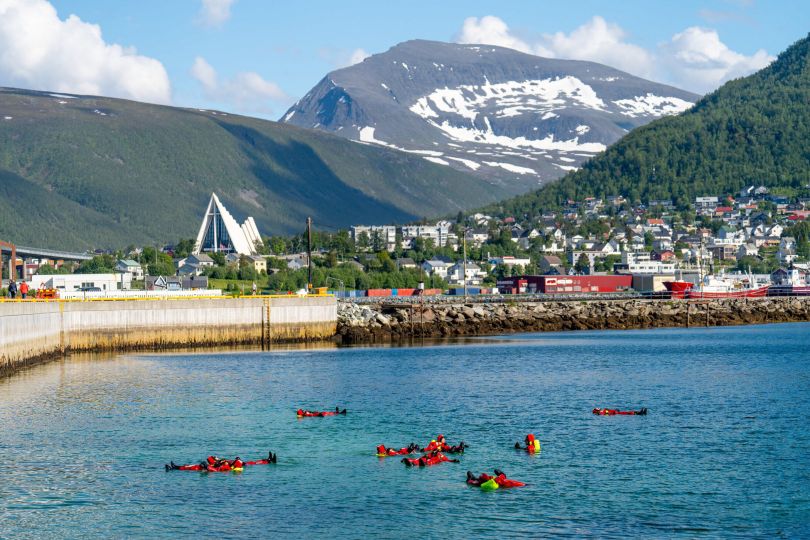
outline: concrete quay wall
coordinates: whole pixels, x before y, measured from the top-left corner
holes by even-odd
[[[283,342],[329,339],[335,335],[337,315],[336,300],[331,297],[258,297],[252,298],[181,299],[128,301],[46,302],[0,302],[0,376],[11,374],[21,367],[72,351],[156,350],[236,344],[266,345]]]
[[[397,342],[418,338],[441,338],[512,333],[575,330],[636,329],[668,327],[698,327],[810,321],[810,297],[722,299],[690,301],[680,300],[644,300],[640,299],[482,303],[460,301],[455,303],[396,304],[383,302],[362,305],[345,302],[339,303],[337,341],[344,344]]]

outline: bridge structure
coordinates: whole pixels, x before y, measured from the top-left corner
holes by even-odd
[[[82,261],[91,260],[93,256],[88,254],[24,246],[18,246],[12,243],[0,240],[0,281],[4,279],[16,279],[16,261],[18,256],[23,257],[32,257],[45,258],[57,260]],[[3,258],[8,253],[8,272],[7,276],[3,276]]]

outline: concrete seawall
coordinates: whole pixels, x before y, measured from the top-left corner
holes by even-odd
[[[506,333],[572,330],[635,329],[662,327],[696,327],[810,321],[810,297],[788,298],[717,299],[696,301],[623,299],[619,300],[559,301],[480,303],[432,303],[410,305],[385,303],[359,305],[341,302],[338,311],[338,342],[345,344],[398,342],[422,337],[431,338],[502,334]]]
[[[236,344],[266,345],[284,342],[331,339],[336,333],[336,300],[331,297],[258,297],[254,298],[186,299],[128,301],[48,302],[0,302],[0,376],[8,375],[23,366],[72,351],[154,350]]]

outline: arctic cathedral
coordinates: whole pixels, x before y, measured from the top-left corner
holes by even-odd
[[[242,255],[257,255],[257,245],[262,245],[262,240],[253,218],[249,216],[241,226],[237,222],[223,205],[215,193],[213,193],[209,202],[200,228],[197,236],[194,253],[197,254],[211,252],[236,253]]]

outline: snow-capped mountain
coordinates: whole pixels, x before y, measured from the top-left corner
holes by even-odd
[[[688,109],[699,96],[673,87],[648,81],[597,63],[543,58],[500,47],[484,45],[466,45],[418,40],[405,42],[350,67],[331,72],[289,110],[280,121],[303,127],[330,131],[358,142],[383,146],[422,155],[425,160],[478,174],[513,193],[520,193],[557,178],[607,147],[632,129],[664,115],[678,113]]]

